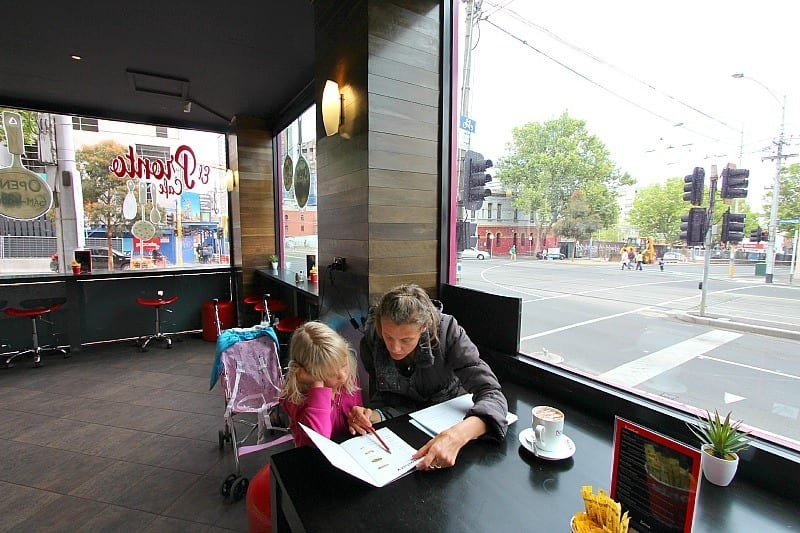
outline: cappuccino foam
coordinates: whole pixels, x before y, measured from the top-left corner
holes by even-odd
[[[533,409],[533,414],[538,418],[542,420],[552,422],[561,420],[564,418],[564,414],[560,410],[553,407],[545,406],[541,406]]]

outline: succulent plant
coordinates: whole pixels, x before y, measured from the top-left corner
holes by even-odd
[[[733,455],[748,447],[752,439],[748,438],[749,432],[744,432],[739,429],[743,421],[730,421],[731,413],[730,411],[723,420],[716,409],[713,417],[708,410],[705,418],[697,417],[699,428],[687,423],[689,428],[702,443],[708,445],[707,449],[713,455],[722,459],[733,459]]]
[[[269,255],[268,259],[270,263],[277,263],[279,260],[278,256],[274,254],[270,254],[272,255]]]

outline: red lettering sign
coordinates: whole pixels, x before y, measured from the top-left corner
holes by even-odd
[[[134,152],[133,146],[129,146],[128,154],[121,156],[117,156],[109,164],[109,171],[118,177],[124,179],[133,178],[159,182],[159,193],[165,196],[180,195],[184,189],[189,190],[193,189],[198,181],[204,184],[208,184],[211,166],[198,164],[194,151],[189,146],[181,145],[176,149],[175,154],[166,160],[138,157]]]

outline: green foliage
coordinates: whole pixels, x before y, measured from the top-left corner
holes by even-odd
[[[270,254],[272,255],[269,255],[268,260],[270,263],[277,263],[279,260],[278,256],[274,254]]]
[[[628,215],[628,220],[630,224],[638,228],[640,235],[652,237],[656,240],[663,240],[667,242],[673,242],[679,239],[681,221],[680,217],[688,212],[688,203],[682,200],[683,188],[683,178],[669,178],[664,184],[655,184],[644,188],[638,191]]]
[[[37,143],[39,131],[38,127],[37,118],[38,114],[34,112],[8,108],[4,108],[0,107],[0,117],[3,111],[11,111],[19,113],[22,119],[23,135],[23,141],[25,145],[33,145]],[[0,127],[0,142],[6,143],[6,133],[4,128]]]
[[[499,160],[497,177],[504,187],[517,191],[513,206],[524,213],[533,214],[535,219],[548,227],[566,220],[570,199],[577,190],[583,193],[589,213],[599,219],[601,228],[617,223],[619,210],[617,199],[619,186],[634,182],[627,174],[621,175],[614,165],[605,146],[598,138],[587,131],[584,121],[572,118],[566,112],[557,118],[543,123],[531,122],[512,131],[513,140],[508,147],[508,155]]]
[[[778,213],[778,219],[783,219],[800,218],[800,163],[795,163],[782,169]],[[788,237],[793,238],[796,231],[800,229],[800,225],[795,224],[793,225],[780,225],[779,230],[783,232],[788,232]],[[769,201],[765,208],[765,212],[769,214],[771,207],[771,191],[767,191],[766,197]]]
[[[584,239],[588,239],[590,235],[598,231],[602,224],[600,214],[591,212],[591,208],[583,191],[575,191],[568,200],[567,207],[564,213],[564,218],[553,226],[555,231],[560,235],[578,240]]]
[[[122,216],[122,206],[125,196],[128,192],[125,180],[119,178],[110,172],[108,167],[113,158],[120,155],[124,155],[127,151],[125,147],[113,141],[103,141],[94,145],[88,146],[76,152],[76,165],[81,171],[81,179],[84,201],[85,213],[91,223],[104,225],[107,229],[109,239],[118,229],[129,224]]]
[[[740,431],[742,420],[730,422],[731,411],[723,421],[716,409],[713,418],[708,410],[705,418],[697,417],[699,427],[687,424],[689,428],[702,444],[707,444],[713,455],[722,459],[733,459],[732,455],[748,447],[752,439],[747,437],[748,433]]]

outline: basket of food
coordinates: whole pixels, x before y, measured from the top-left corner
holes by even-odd
[[[628,533],[629,519],[627,511],[623,514],[619,503],[610,498],[603,489],[598,489],[598,493],[594,494],[592,486],[582,486],[581,493],[585,507],[585,511],[578,512],[571,519],[570,525],[572,533]]]

